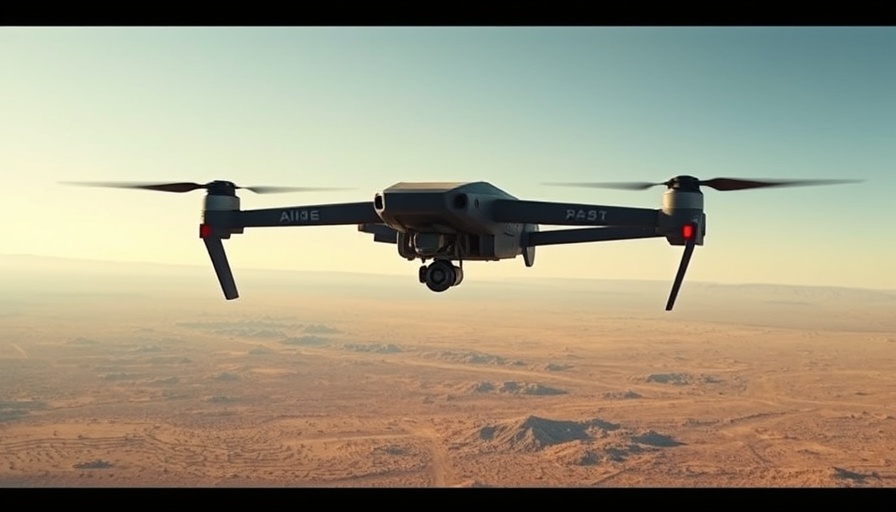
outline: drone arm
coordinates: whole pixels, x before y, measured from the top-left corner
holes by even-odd
[[[302,206],[295,206],[254,210],[241,210],[232,212],[234,227],[240,228],[248,227],[305,226],[345,225],[353,225],[369,223],[382,223],[382,219],[377,214],[374,208],[373,202],[358,202],[354,203],[331,204]]]
[[[661,211],[653,209],[608,206],[587,204],[549,202],[508,199],[500,199],[491,204],[494,220],[500,222],[557,225],[625,226],[635,226],[651,228],[658,227]]]
[[[656,228],[644,227],[605,227],[601,228],[572,229],[530,232],[525,246],[536,246],[579,243],[659,237],[664,235],[657,233]]]

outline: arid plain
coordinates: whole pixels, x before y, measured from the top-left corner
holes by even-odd
[[[5,255],[0,263],[0,487],[114,486],[321,487],[602,487],[894,487],[896,479],[896,291],[757,285],[717,285],[686,281],[674,313],[662,311],[669,283],[629,281],[485,281],[483,272],[468,271],[464,285],[437,296],[415,282],[414,269],[405,277],[236,270],[242,298],[224,302],[210,268],[112,264]]]

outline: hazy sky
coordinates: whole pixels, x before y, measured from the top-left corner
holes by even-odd
[[[706,191],[707,237],[693,257],[688,279],[729,283],[754,282],[896,288],[896,27],[822,27],[394,28],[54,28],[0,27],[0,166],[5,200],[0,203],[0,253],[21,253],[97,259],[210,265],[197,233],[203,192],[184,194],[64,187],[58,181],[207,181],[224,178],[243,185],[352,186],[354,191],[271,195],[241,194],[243,209],[372,199],[374,192],[400,181],[489,181],[520,198],[659,208],[662,188],[633,192],[550,188],[543,181],[662,181],[673,176],[772,178],[861,178],[864,184],[732,192]],[[394,246],[376,243],[352,226],[317,228],[258,228],[225,242],[235,273],[241,268],[354,271],[395,274],[414,280],[418,264],[400,258]],[[549,276],[672,280],[682,251],[662,239],[540,247],[535,268],[525,268],[521,259],[466,265],[466,278]]]

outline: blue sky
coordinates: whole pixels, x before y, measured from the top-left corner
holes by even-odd
[[[896,29],[889,27],[516,27],[170,28],[0,27],[0,171],[5,187],[0,253],[21,253],[112,260],[207,265],[207,255],[196,234],[203,194],[170,194],[124,190],[62,187],[58,181],[207,181],[224,178],[244,185],[351,186],[353,191],[241,197],[243,209],[371,199],[374,192],[400,181],[489,181],[522,198],[659,208],[662,188],[635,192],[544,187],[544,181],[663,181],[673,176],[772,178],[859,178],[866,182],[841,186],[723,192],[705,189],[708,235],[692,260],[688,279],[730,283],[754,282],[896,288],[896,217],[892,210],[896,181]],[[402,260],[392,246],[376,243],[350,227],[253,229],[226,242],[233,267],[378,272],[415,278],[417,264]],[[656,239],[540,248],[535,268],[525,268],[521,260],[468,264],[465,278],[560,277],[672,279],[682,250]]]

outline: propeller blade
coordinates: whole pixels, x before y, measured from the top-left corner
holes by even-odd
[[[788,187],[856,183],[862,182],[864,180],[844,179],[780,180],[753,180],[733,178],[712,178],[714,179],[696,181],[700,186],[705,186],[721,191],[731,191],[771,187]],[[631,190],[645,190],[654,186],[665,185],[671,188],[682,176],[665,182],[658,183],[642,182],[555,182],[543,183],[544,185],[589,188],[601,188]],[[687,177],[695,182],[695,178]]]
[[[63,184],[68,185],[112,188],[120,188],[139,189],[180,193],[187,192],[199,189],[206,188],[206,185],[191,182],[171,183],[134,183],[112,182],[60,182]]]
[[[825,180],[821,179],[811,180],[750,180],[731,178],[716,178],[708,180],[700,180],[699,186],[706,186],[721,191],[731,191],[770,187],[784,187],[807,186],[834,184],[857,183],[863,180],[835,179]]]
[[[696,244],[696,238],[692,237],[686,241],[683,255],[666,305],[665,310],[667,311],[671,311],[684,278],[688,265]]]
[[[115,188],[139,189],[180,193],[187,192],[199,189],[206,189],[211,187],[217,183],[230,183],[228,182],[213,182],[202,184],[189,182],[171,183],[150,183],[102,182],[61,182],[61,184],[68,185]],[[331,187],[289,187],[267,186],[242,187],[229,184],[236,189],[245,189],[260,194],[290,192],[325,191],[344,190],[350,190],[349,188]]]
[[[652,187],[665,184],[663,183],[635,182],[609,182],[605,183],[597,182],[550,182],[542,184],[550,186],[560,186],[586,188],[604,188],[630,190],[645,190]]]
[[[350,190],[350,188],[336,187],[288,187],[266,186],[256,186],[254,187],[238,187],[236,188],[245,189],[260,194],[272,193],[293,192],[322,191]]]

